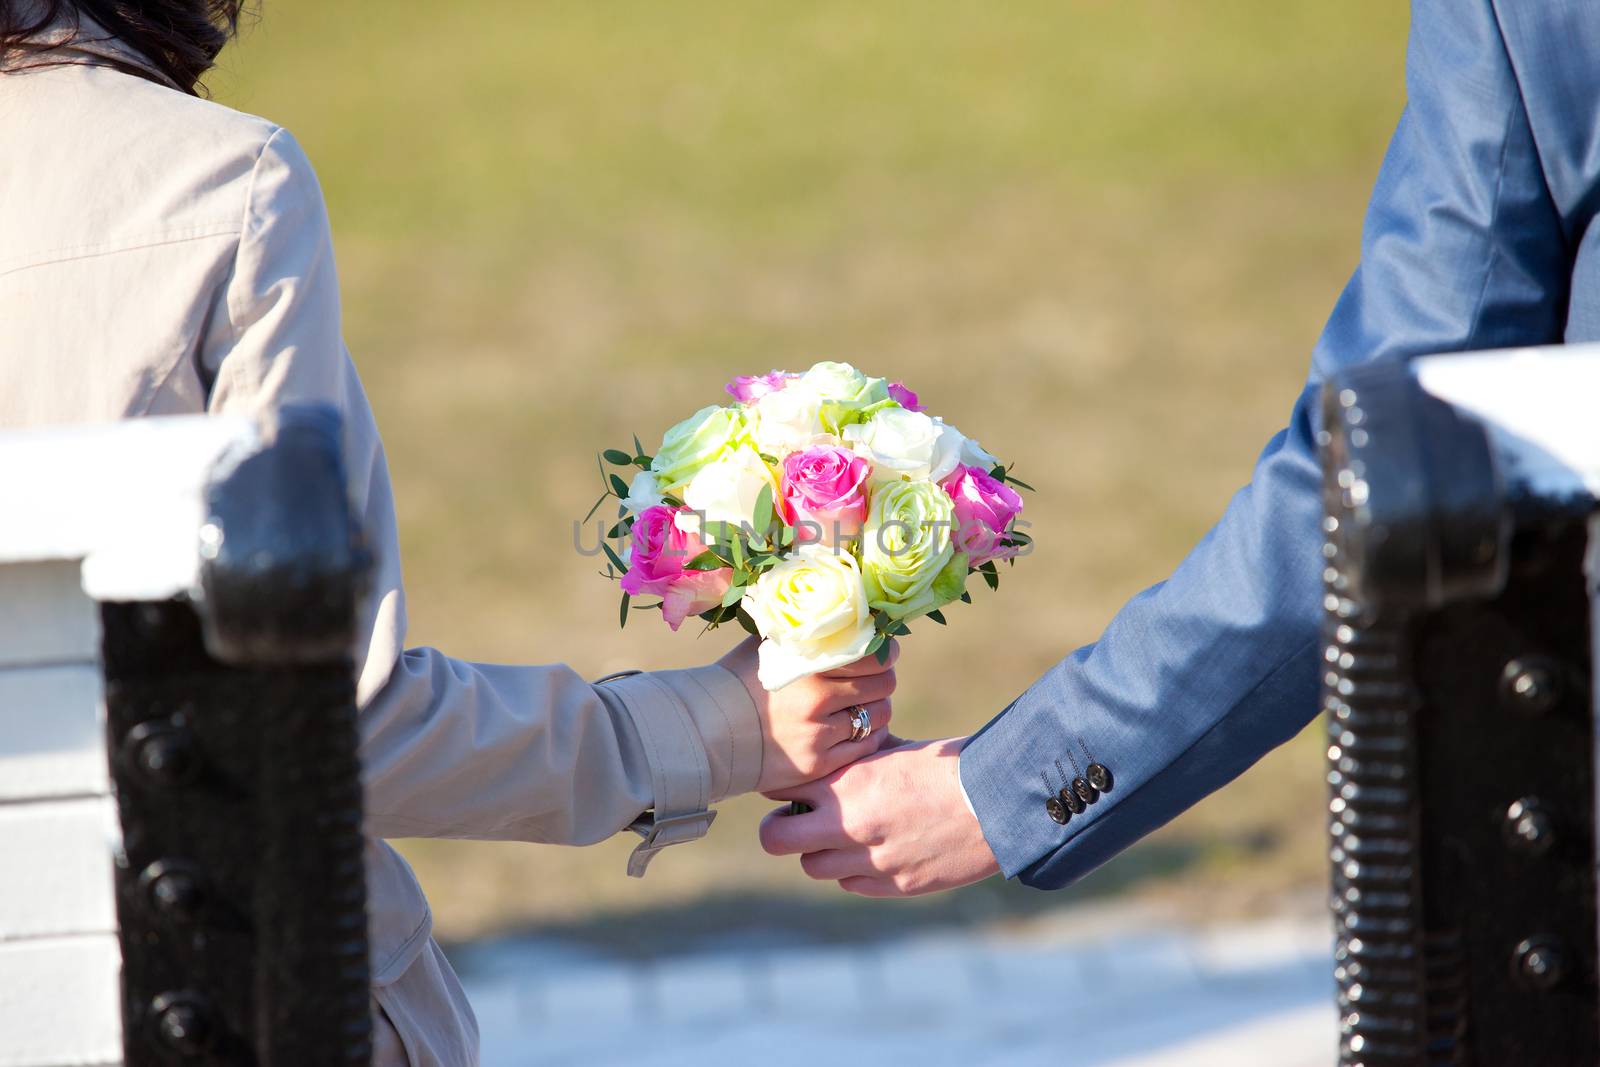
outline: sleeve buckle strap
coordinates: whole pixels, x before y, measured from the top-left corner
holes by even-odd
[[[627,871],[630,877],[642,877],[651,858],[663,848],[703,837],[710,823],[710,774],[707,754],[688,707],[672,687],[651,673],[627,672],[616,678],[615,686],[643,744],[651,778],[652,808],[629,826],[646,839],[631,854]]]
[[[711,809],[663,817],[651,812],[646,813],[629,825],[629,829],[639,834],[643,839],[630,856],[627,872],[630,877],[642,877],[651,859],[664,848],[698,839],[706,834],[716,815]]]

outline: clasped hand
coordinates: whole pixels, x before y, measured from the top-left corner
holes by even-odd
[[[892,642],[886,662],[869,657],[847,666],[795,682],[772,694],[763,690],[756,678],[756,641],[744,641],[720,662],[742,679],[755,700],[763,728],[764,754],[759,790],[769,798],[787,802],[764,818],[759,832],[763,849],[774,855],[799,855],[802,868],[812,878],[837,881],[842,889],[865,896],[890,897],[918,895],[958,887],[998,873],[998,865],[960,788],[959,757],[965,737],[909,744],[889,734],[898,645]],[[865,739],[851,741],[850,710],[866,707],[873,730]],[[811,807],[805,814],[790,814],[792,800]]]

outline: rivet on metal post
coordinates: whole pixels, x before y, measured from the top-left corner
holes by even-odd
[[[214,1035],[210,1007],[204,999],[192,992],[171,992],[158,995],[152,1001],[150,1011],[157,1043],[169,1051],[186,1058],[202,1057],[210,1048]]]
[[[1536,797],[1524,797],[1510,804],[1505,815],[1504,828],[1507,841],[1515,849],[1531,855],[1541,855],[1549,850],[1555,839],[1554,829],[1550,817],[1542,808]]]
[[[1555,989],[1565,978],[1566,970],[1563,952],[1550,938],[1525,939],[1518,944],[1513,954],[1513,975],[1528,988],[1543,992]]]
[[[1509,710],[1526,715],[1545,715],[1560,702],[1562,685],[1559,668],[1545,656],[1522,656],[1509,661],[1501,674],[1500,687],[1501,702]]]
[[[130,730],[123,745],[123,751],[131,770],[146,784],[161,787],[176,787],[192,781],[198,773],[200,761],[189,731],[171,720],[154,720],[142,723]]]
[[[162,859],[149,864],[140,875],[139,884],[152,908],[159,914],[174,920],[193,921],[205,907],[208,895],[202,876],[191,865],[180,861]]]

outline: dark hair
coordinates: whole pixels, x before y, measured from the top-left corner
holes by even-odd
[[[236,31],[245,0],[0,0],[0,68],[12,51],[46,53],[71,41],[42,46],[29,40],[64,16],[72,23],[86,15],[117,40],[135,50],[185,91],[198,95],[201,77],[211,68],[219,52]]]

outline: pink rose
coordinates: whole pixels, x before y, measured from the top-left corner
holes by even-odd
[[[712,571],[684,571],[663,594],[662,617],[675,632],[684,620],[720,606],[730,586],[733,572],[728,567]]]
[[[1016,554],[1017,548],[1000,544],[1011,523],[1023,508],[1023,501],[1015,491],[979,468],[962,465],[940,483],[954,502],[954,539],[957,549],[969,555],[969,566],[975,567],[989,560],[1008,558]]]
[[[783,504],[788,513],[785,517],[796,527],[799,541],[819,541],[829,546],[858,534],[867,515],[869,506],[867,484],[872,465],[865,459],[847,449],[824,445],[789,454],[784,460],[781,480]]]
[[[734,397],[741,404],[752,404],[771,393],[780,391],[794,378],[799,376],[781,371],[775,370],[763,376],[737,376],[725,386],[725,391]]]
[[[888,384],[889,396],[903,408],[909,411],[916,412],[923,411],[917,394],[898,382]]]
[[[663,598],[663,616],[673,630],[678,629],[684,619],[718,606],[731,583],[732,571],[728,568],[709,571],[687,570],[685,566],[707,549],[698,535],[681,529],[676,522],[677,517],[691,509],[657,505],[642,511],[633,526],[629,569],[620,582],[622,590],[631,596],[658,595]]]

